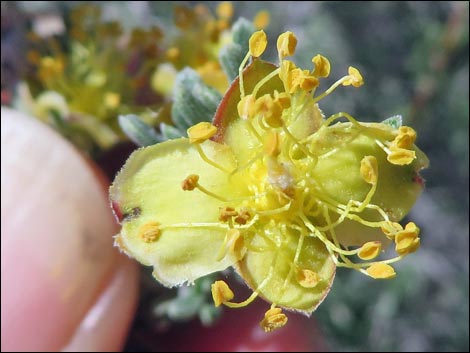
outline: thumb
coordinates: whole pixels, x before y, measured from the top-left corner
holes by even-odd
[[[134,312],[137,292],[137,268],[113,248],[112,236],[117,230],[108,205],[106,192],[86,161],[71,145],[50,129],[33,119],[12,110],[1,108],[1,217],[2,221],[1,240],[1,351],[112,350],[120,350],[126,335],[129,324]]]

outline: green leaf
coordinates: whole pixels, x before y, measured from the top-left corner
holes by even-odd
[[[138,116],[131,114],[127,115],[119,115],[118,120],[119,124],[123,132],[135,143],[140,146],[149,146],[161,141],[161,139],[155,131],[152,126],[142,121]]]
[[[238,75],[238,69],[248,50],[248,45],[250,36],[255,30],[253,24],[244,18],[241,18],[234,23],[232,31],[233,42],[221,49],[219,56],[219,60],[224,71],[228,77],[232,82]]]
[[[185,132],[176,128],[176,127],[163,123],[161,123],[160,126],[161,133],[164,140],[174,139],[177,138],[185,136]]]
[[[239,18],[233,25],[232,29],[233,37],[233,42],[240,45],[245,52],[249,51],[248,50],[248,45],[249,39],[253,32],[255,32],[255,27],[251,22],[244,18]]]
[[[240,45],[235,43],[231,43],[221,49],[219,56],[219,60],[222,67],[224,71],[228,77],[231,82],[238,76],[238,72],[241,62],[245,56],[247,51],[244,51]]]
[[[206,85],[201,79],[197,72],[189,68],[184,68],[177,76],[174,91],[174,103],[172,107],[172,118],[176,126],[179,130],[184,131],[191,126],[203,121],[211,121],[222,98],[221,94],[216,90]]]
[[[396,115],[382,121],[383,125],[384,124],[392,126],[394,129],[398,129],[401,125],[402,127],[402,116],[400,115]]]

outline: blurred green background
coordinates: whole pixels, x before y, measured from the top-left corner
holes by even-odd
[[[234,2],[235,17],[244,16],[251,20],[258,10],[269,10],[272,22],[267,29],[271,44],[267,57],[275,58],[274,38],[285,30],[293,31],[299,40],[295,61],[301,66],[311,67],[311,57],[320,52],[331,60],[332,79],[340,77],[352,65],[361,69],[366,84],[358,90],[340,89],[321,103],[326,116],[344,110],[362,121],[379,121],[397,114],[403,115],[404,124],[413,126],[418,133],[418,146],[429,155],[431,166],[421,174],[426,178],[426,189],[408,217],[422,228],[422,245],[420,250],[396,266],[398,276],[392,281],[373,281],[355,272],[340,269],[330,295],[313,315],[327,339],[329,349],[344,351],[469,351],[469,345],[469,119],[469,3],[456,1],[384,2],[349,2],[337,1],[297,2]],[[95,2],[104,8],[107,17],[120,20],[127,27],[156,24],[168,29],[171,25],[174,4],[192,6],[192,2],[142,2]],[[4,20],[7,7],[2,1],[2,89],[12,86],[18,74],[22,54],[21,47],[22,22],[18,21],[12,30]],[[53,3],[47,1],[33,2],[8,2],[8,11],[16,11],[25,22],[36,16],[58,12],[82,2]],[[218,2],[202,2],[214,9]]]

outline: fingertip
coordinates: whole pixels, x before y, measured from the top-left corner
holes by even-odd
[[[2,350],[19,351],[35,350],[56,351],[68,344],[75,331],[115,272],[120,256],[114,247],[112,236],[117,232],[117,226],[109,206],[107,192],[96,176],[89,164],[77,150],[54,131],[36,120],[18,112],[2,107],[1,120],[1,197],[2,201],[1,266],[1,308]],[[131,281],[126,295],[131,296],[136,287],[135,281]],[[136,278],[128,274],[125,278]]]

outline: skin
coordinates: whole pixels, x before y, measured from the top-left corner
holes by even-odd
[[[137,294],[137,267],[135,263],[119,253],[113,246],[113,236],[118,230],[108,205],[106,190],[86,160],[72,146],[53,131],[37,121],[17,112],[1,108],[1,217],[2,221],[1,244],[1,351],[116,350],[121,349],[135,309]]]
[[[119,253],[113,245],[113,237],[119,230],[108,203],[108,183],[76,149],[54,131],[36,120],[13,110],[2,108],[1,115],[1,351],[122,351],[136,308],[138,289],[138,267],[136,262]],[[326,347],[312,320],[300,315],[290,314],[288,327],[266,336],[257,325],[269,305],[260,300],[251,310],[229,310],[214,328],[203,328],[197,324],[183,325],[164,335],[152,334],[155,349],[188,350],[188,344],[203,351],[242,351],[287,351],[323,351]],[[233,321],[244,322],[234,331]]]

